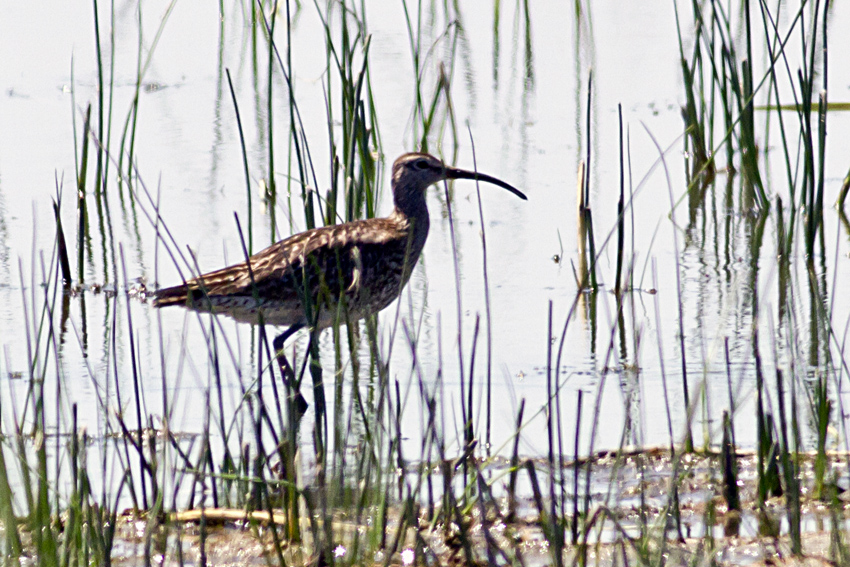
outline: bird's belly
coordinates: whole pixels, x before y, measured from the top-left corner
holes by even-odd
[[[194,307],[198,310],[222,314],[241,322],[256,324],[262,323],[277,326],[289,326],[306,323],[305,310],[299,301],[258,300],[251,296],[212,296],[202,304]]]
[[[399,297],[409,278],[411,270],[417,260],[413,259],[409,268],[402,262],[385,261],[375,263],[371,269],[364,270],[362,281],[356,287],[356,297],[351,299],[351,302],[361,306],[361,310],[366,314],[373,314],[382,310]]]
[[[255,324],[263,323],[276,326],[313,325],[321,329],[332,327],[336,324],[343,325],[377,313],[390,304],[398,295],[403,286],[400,278],[382,278],[380,286],[364,289],[360,287],[349,290],[340,296],[326,296],[312,305],[310,310],[313,317],[308,318],[305,306],[299,301],[259,300],[249,296],[212,297],[206,307],[197,310],[208,311],[228,316],[236,321]],[[318,321],[314,320],[318,308]]]

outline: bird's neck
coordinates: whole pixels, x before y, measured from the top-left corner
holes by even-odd
[[[398,202],[390,218],[395,221],[402,230],[408,232],[410,240],[410,255],[414,262],[417,260],[423,248],[429,232],[430,220],[428,211],[424,200],[420,200],[418,205],[401,208]]]

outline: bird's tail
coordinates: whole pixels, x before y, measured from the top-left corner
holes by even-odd
[[[154,307],[163,307],[173,305],[185,305],[188,299],[189,287],[185,284],[163,289],[156,291],[153,303]]]

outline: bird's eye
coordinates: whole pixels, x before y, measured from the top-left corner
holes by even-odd
[[[427,160],[423,158],[424,159],[419,159],[413,162],[413,164],[414,168],[421,171],[429,168],[429,164]]]

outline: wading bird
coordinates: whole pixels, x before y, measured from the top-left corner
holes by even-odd
[[[301,328],[323,329],[338,323],[353,322],[380,311],[398,297],[408,280],[425,244],[430,224],[426,201],[426,188],[445,179],[468,179],[488,182],[506,189],[526,201],[526,196],[514,187],[489,175],[450,167],[437,158],[425,153],[407,153],[396,159],[392,168],[393,211],[387,218],[375,218],[312,229],[289,237],[250,257],[244,262],[198,276],[182,284],[157,291],[153,304],[157,307],[179,305],[198,310],[222,313],[241,321],[288,327],[272,342],[285,381],[295,378],[283,352],[286,339]],[[303,412],[307,403],[296,393],[298,407]]]

